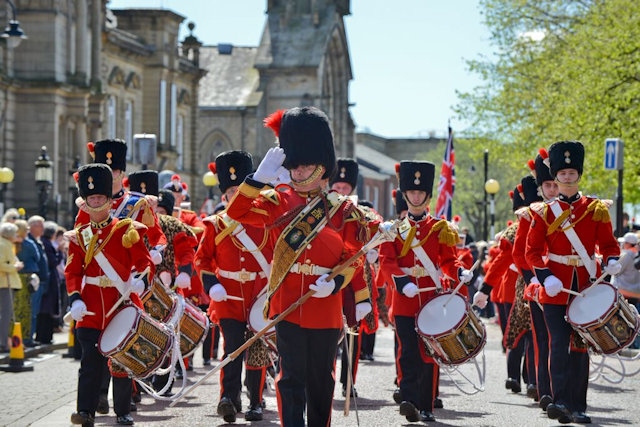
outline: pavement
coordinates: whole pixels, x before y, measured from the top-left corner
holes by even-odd
[[[56,350],[67,349],[69,342],[69,333],[68,328],[66,325],[61,332],[57,332],[53,334],[52,343],[50,344],[41,344],[31,347],[24,346],[24,364],[29,365],[29,359],[34,358],[42,354],[51,353]],[[9,364],[10,360],[9,353],[0,353],[0,365],[4,365]]]

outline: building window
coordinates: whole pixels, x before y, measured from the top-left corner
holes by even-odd
[[[159,112],[159,141],[162,145],[166,144],[166,83],[165,79],[160,81]]]
[[[184,149],[184,115],[177,115],[176,132],[176,139],[175,137],[176,145],[176,150],[178,154],[177,165],[178,170],[184,170],[184,160],[185,156]]]
[[[171,146],[177,148],[177,133],[176,135],[177,129],[177,89],[175,83],[171,83],[170,106],[170,142]]]
[[[133,105],[132,101],[127,100],[125,103],[124,120],[124,136],[126,143],[128,147],[127,154],[127,160],[130,161],[133,159],[135,147],[133,143]]]
[[[107,100],[107,138],[111,139],[116,138],[116,97],[110,96]]]

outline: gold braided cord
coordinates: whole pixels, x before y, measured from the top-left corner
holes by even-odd
[[[590,213],[593,212],[592,219],[596,221],[605,223],[610,222],[610,215],[607,206],[601,200],[597,199],[591,202],[581,217],[576,220],[571,222],[568,226],[560,229],[560,231],[565,231],[573,228]],[[551,234],[570,214],[570,210],[565,210],[548,228],[547,235]]]

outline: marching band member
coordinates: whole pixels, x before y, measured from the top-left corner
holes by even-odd
[[[186,224],[191,227],[196,236],[200,239],[204,230],[204,226],[200,218],[196,212],[182,207],[185,199],[187,184],[181,181],[180,175],[175,174],[171,176],[171,181],[164,185],[162,189],[168,189],[173,193],[175,202],[172,214]]]
[[[347,376],[350,370],[352,379],[350,392],[352,397],[357,397],[355,386],[358,364],[360,358],[361,340],[361,329],[359,323],[372,309],[370,299],[371,291],[365,279],[364,268],[371,268],[367,262],[357,269],[351,282],[341,290],[343,306],[343,311],[348,329],[348,335],[344,337],[341,344],[342,348],[340,381],[342,385],[342,395],[346,397],[347,389]],[[354,199],[358,198],[353,194],[357,185],[359,170],[358,163],[352,158],[339,158],[336,163],[338,171],[329,179],[330,189],[344,196],[350,196]],[[377,252],[372,250],[375,254],[377,259]],[[351,348],[350,358],[348,355]],[[351,359],[351,366],[348,365]]]
[[[585,413],[589,371],[589,356],[586,349],[576,349],[571,338],[575,331],[565,318],[567,306],[572,296],[563,290],[583,291],[600,273],[600,266],[594,257],[596,249],[601,253],[604,272],[610,275],[618,274],[621,266],[618,260],[620,249],[614,234],[607,206],[599,199],[582,195],[579,191],[579,182],[583,172],[584,146],[579,141],[559,141],[549,147],[550,172],[559,186],[559,198],[546,203],[534,213],[527,239],[526,259],[543,287],[538,293],[549,333],[550,345],[549,361],[553,402],[547,406],[547,414],[550,419],[556,419],[561,423],[590,423],[592,419]],[[548,247],[547,259],[543,258],[545,247]]]
[[[527,236],[529,232],[532,218],[531,210],[541,209],[540,202],[536,201],[534,204],[520,210],[520,217],[518,230],[514,241],[513,254],[514,262],[520,271],[526,286],[523,298],[528,301],[531,320],[532,341],[534,350],[536,390],[539,407],[545,411],[547,407],[552,401],[548,362],[549,348],[548,332],[541,306],[538,300],[538,293],[540,285],[534,277],[533,272],[527,261],[525,256]],[[530,165],[538,190],[539,196],[546,202],[551,201],[558,196],[558,187],[550,173],[548,165],[548,152],[543,147]]]
[[[224,339],[224,357],[228,356],[245,343],[248,318],[253,303],[257,296],[266,290],[267,281],[272,255],[272,248],[268,241],[269,236],[265,229],[241,223],[232,219],[224,212],[207,217],[204,221],[205,230],[196,255],[196,268],[208,293]],[[215,160],[215,169],[218,177],[220,190],[228,199],[232,198],[238,187],[253,168],[251,155],[243,151],[228,151],[217,156]],[[240,397],[242,385],[241,381],[243,358],[238,357],[223,367],[220,373],[220,400],[217,407],[217,412],[227,422],[235,422],[237,412],[241,411]],[[250,401],[249,407],[244,416],[246,421],[258,421],[263,419],[262,406],[262,397],[269,358],[263,343],[258,342],[250,347],[248,353],[260,351],[256,346],[262,346],[265,357],[258,367],[254,361],[257,357],[247,357],[246,370],[246,381]]]
[[[438,367],[432,358],[426,354],[424,343],[417,333],[415,326],[416,318],[422,306],[436,295],[436,290],[442,290],[441,273],[456,281],[468,282],[473,274],[461,266],[456,256],[455,246],[458,239],[456,231],[448,221],[436,219],[428,214],[427,207],[431,201],[435,167],[433,163],[418,161],[402,161],[399,166],[400,189],[408,205],[408,214],[405,220],[409,227],[392,242],[385,242],[380,247],[380,270],[395,288],[392,305],[393,315],[399,347],[397,356],[399,361],[398,378],[401,395],[400,412],[409,422],[434,421],[433,406],[437,385],[435,380]],[[428,291],[424,288],[434,288]]]
[[[308,426],[330,425],[335,380],[334,375],[336,349],[343,325],[341,289],[348,284],[355,270],[355,266],[348,266],[332,279],[327,280],[333,268],[355,255],[369,238],[370,229],[362,213],[349,199],[334,192],[325,193],[328,180],[336,166],[333,138],[326,114],[314,107],[302,107],[276,112],[267,118],[264,123],[273,130],[281,146],[269,149],[252,178],[247,177],[227,207],[227,214],[239,222],[268,228],[270,238],[275,244],[265,314],[271,319],[289,308],[294,310],[275,326],[279,358],[279,370],[276,383],[280,421],[284,427],[304,425],[305,408]],[[291,185],[279,185],[274,189],[261,193],[266,184],[280,176],[285,168],[290,171]],[[314,291],[312,297],[298,307],[294,304],[310,291]]]
[[[76,323],[77,338],[83,348],[78,380],[77,401],[77,411],[71,415],[71,423],[86,426],[93,426],[100,393],[103,369],[107,360],[98,350],[98,337],[112,318],[105,315],[120,298],[121,294],[131,292],[131,301],[141,307],[138,294],[144,290],[146,277],[130,278],[133,267],[136,271],[155,270],[150,255],[142,239],[146,231],[145,226],[130,219],[120,220],[111,216],[112,178],[111,170],[107,165],[97,163],[83,166],[78,170],[78,183],[79,193],[85,203],[85,208],[90,221],[77,227],[71,233],[68,258],[65,270],[65,276],[72,316]],[[116,381],[114,376],[114,408],[118,424],[133,425],[133,419],[130,414],[130,404],[132,380],[127,378]],[[115,395],[116,383],[121,391]]]

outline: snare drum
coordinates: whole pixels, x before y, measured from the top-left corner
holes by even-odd
[[[433,356],[440,362],[450,365],[456,365],[464,363],[478,354],[486,343],[486,331],[484,325],[462,295],[449,293],[437,295],[421,308],[416,319],[416,330]]]
[[[181,309],[181,313],[179,322],[180,342],[180,351],[183,358],[191,356],[201,342],[205,339],[210,326],[209,320],[207,316],[204,312],[180,295],[178,295],[179,304]],[[173,324],[175,325],[175,320]]]
[[[144,292],[141,296],[142,301],[146,312],[150,314],[155,319],[165,323],[169,321],[174,315],[177,308],[177,298],[176,293],[164,286],[158,278],[154,278],[149,289]]]
[[[109,357],[123,367],[132,377],[142,379],[149,376],[158,369],[170,354],[174,341],[173,333],[169,328],[135,306],[129,304],[118,310],[100,336],[98,343],[98,349],[105,356]]]
[[[622,296],[614,286],[608,283],[601,283],[583,291],[583,297],[575,296],[567,308],[566,319],[578,333],[600,353],[609,354],[615,353],[632,343],[637,335],[640,323],[636,312]]]
[[[264,318],[263,311],[267,296],[266,291],[256,298],[251,307],[248,319],[248,327],[252,332],[257,333],[266,327],[269,322]],[[265,333],[262,337],[271,350],[277,351],[275,325],[265,332]]]

